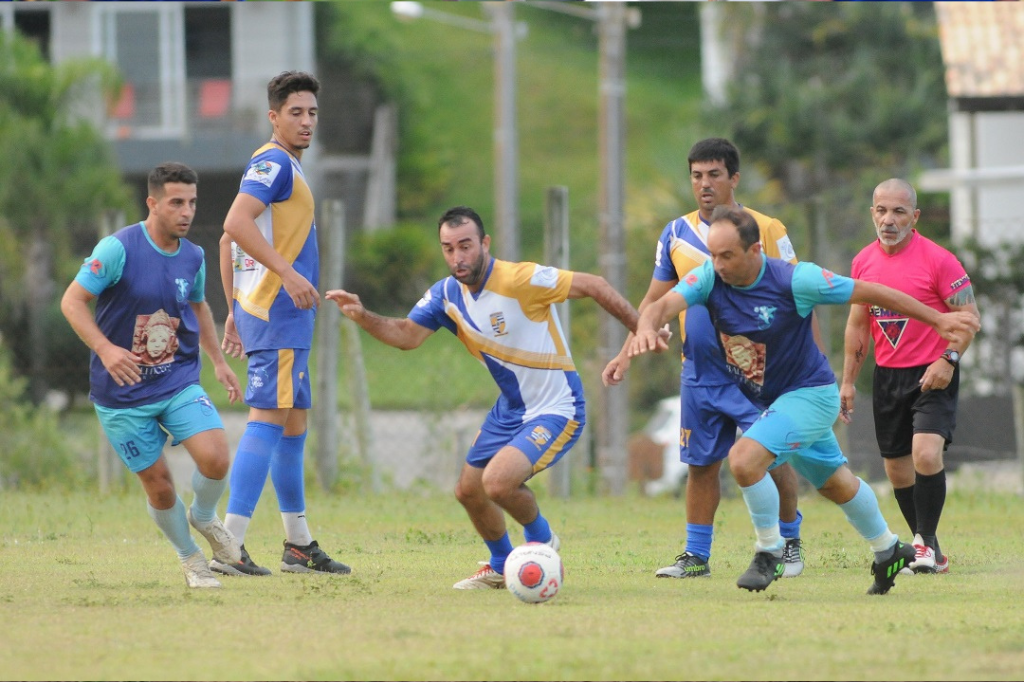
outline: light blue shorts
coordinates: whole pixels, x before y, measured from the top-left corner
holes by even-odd
[[[534,475],[556,463],[577,441],[582,433],[583,423],[565,417],[553,415],[543,415],[510,428],[503,426],[489,414],[477,435],[465,459],[469,465],[483,469],[501,448],[511,446],[521,451],[532,462]]]
[[[281,349],[277,350],[256,351],[248,354],[248,379],[245,391],[244,403],[251,407],[261,409],[310,409],[312,405],[311,400],[311,386],[308,366],[310,353],[309,349]]]
[[[840,405],[838,387],[834,383],[826,386],[803,388],[786,393],[778,398],[764,411],[756,422],[744,433],[744,437],[757,441],[776,456],[775,466],[788,462],[816,488],[821,488],[837,469],[847,462],[834,435],[833,426],[838,415]]]
[[[160,458],[168,433],[173,438],[172,446],[196,434],[213,429],[223,429],[223,424],[216,409],[201,386],[197,384],[186,388],[171,398],[148,405],[119,409],[95,406],[101,426],[118,455],[131,472],[137,473],[151,467]]]
[[[758,417],[759,411],[734,383],[718,386],[681,386],[680,437],[680,460],[688,465],[708,466],[725,459],[736,439],[738,428],[745,431]]]

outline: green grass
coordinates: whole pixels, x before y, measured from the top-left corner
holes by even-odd
[[[5,627],[0,643],[0,679],[538,679],[632,680],[637,679],[1018,679],[1024,666],[1024,614],[1021,610],[1024,504],[1018,496],[951,494],[943,522],[943,539],[953,567],[950,575],[901,578],[887,597],[867,597],[869,552],[832,504],[816,498],[803,501],[807,569],[801,578],[777,582],[760,595],[738,590],[733,583],[749,562],[753,534],[741,500],[727,497],[719,510],[712,578],[695,581],[656,580],[652,572],[680,551],[683,505],[672,498],[542,500],[545,512],[562,538],[567,582],[557,599],[542,606],[525,606],[504,592],[455,592],[450,585],[471,572],[486,553],[457,502],[449,496],[324,497],[311,490],[310,518],[315,536],[329,552],[355,567],[351,577],[280,575],[276,568],[282,531],[269,490],[245,540],[255,559],[276,571],[267,579],[226,579],[223,591],[187,590],[174,555],[145,512],[140,492],[127,496],[4,494],[0,501],[0,614]],[[888,519],[899,518],[891,499],[882,501]]]

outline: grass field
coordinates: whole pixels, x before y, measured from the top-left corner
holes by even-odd
[[[752,531],[741,500],[727,497],[719,512],[712,578],[693,581],[657,580],[652,573],[681,549],[683,502],[670,498],[542,500],[547,515],[562,538],[567,583],[555,601],[537,607],[521,604],[505,591],[457,592],[450,585],[471,572],[486,555],[457,502],[449,496],[324,497],[311,490],[311,520],[315,536],[330,553],[355,567],[350,577],[281,575],[277,570],[282,531],[269,490],[254,518],[246,544],[256,560],[276,570],[265,579],[226,579],[222,591],[187,590],[170,548],[146,515],[141,492],[128,495],[98,499],[91,495],[3,493],[0,502],[0,679],[292,679],[313,680],[528,679],[532,680],[805,679],[949,680],[1020,679],[1024,664],[1024,570],[1024,502],[1016,496],[955,493],[948,500],[942,536],[953,567],[950,575],[901,578],[889,596],[868,598],[870,552],[831,504],[815,498],[803,501],[807,569],[801,578],[777,582],[764,593],[751,594],[734,587],[751,556]],[[895,504],[884,498],[883,510],[898,531]]]

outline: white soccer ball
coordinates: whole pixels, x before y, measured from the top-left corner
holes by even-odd
[[[556,596],[560,589],[564,580],[563,564],[559,555],[552,547],[544,543],[532,542],[514,548],[507,558],[504,570],[505,581],[507,589],[520,600],[527,603],[540,603],[548,601]]]

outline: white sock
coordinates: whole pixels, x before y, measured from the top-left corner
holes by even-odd
[[[298,512],[282,512],[281,514],[287,541],[292,544],[305,547],[312,543],[313,541],[306,519],[305,510]]]
[[[228,513],[225,515],[224,522],[225,527],[237,538],[240,544],[244,544],[244,539],[251,517]]]

